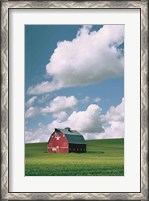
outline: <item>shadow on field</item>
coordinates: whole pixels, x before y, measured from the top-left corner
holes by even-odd
[[[72,155],[72,153],[75,154],[87,154],[85,153],[90,154],[104,154],[106,152],[100,151],[96,152],[98,151],[88,151],[84,153],[79,152],[81,153],[77,152],[71,152]],[[67,154],[67,153],[51,153],[54,154]],[[46,151],[45,151],[42,153],[48,154],[50,154]],[[69,154],[71,153],[68,153],[68,155]]]
[[[104,154],[106,152],[100,151],[96,152],[98,151],[87,151],[87,153],[92,154]]]

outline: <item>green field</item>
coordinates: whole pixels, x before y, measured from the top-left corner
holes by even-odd
[[[63,153],[57,153],[47,154],[47,143],[34,143],[25,145],[25,175],[28,176],[124,176],[124,139],[105,139],[103,140],[90,140],[86,141],[87,143],[87,153],[71,153],[67,154]]]

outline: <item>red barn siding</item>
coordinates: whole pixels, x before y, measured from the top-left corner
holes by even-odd
[[[51,136],[48,142],[48,153],[52,153],[54,152],[59,153],[63,152],[64,153],[68,153],[69,148],[67,139],[66,138],[64,134],[63,133],[55,132],[51,135]]]

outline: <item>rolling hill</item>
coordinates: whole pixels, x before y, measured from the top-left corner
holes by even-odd
[[[104,139],[100,140],[87,140],[87,153],[71,153],[67,154],[63,153],[53,153],[51,154],[47,153],[47,143],[39,143],[25,144],[25,175],[28,176],[124,176],[124,139]]]

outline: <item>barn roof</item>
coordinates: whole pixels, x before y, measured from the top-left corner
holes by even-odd
[[[68,142],[68,143],[77,144],[86,144],[86,143],[83,136],[77,131],[75,130],[71,130],[70,128],[62,129],[57,128],[54,130],[58,131],[57,130],[63,133],[64,135],[65,133],[66,138]]]

